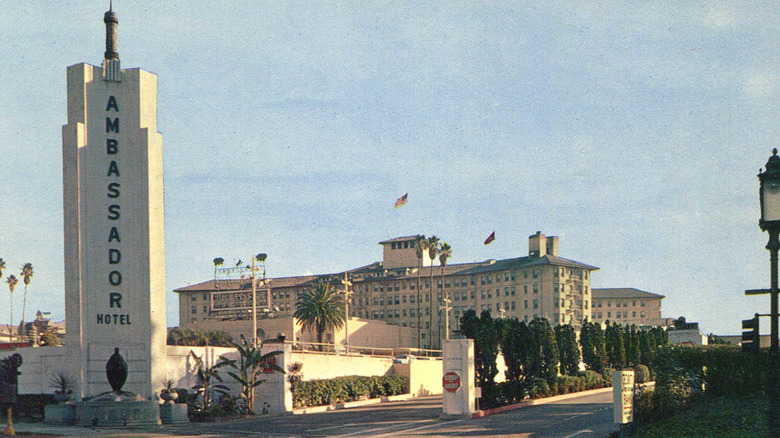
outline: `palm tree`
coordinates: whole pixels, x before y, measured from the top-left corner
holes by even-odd
[[[228,364],[223,362],[219,362],[211,366],[206,366],[202,356],[197,356],[191,349],[190,354],[195,363],[196,370],[195,374],[196,380],[196,385],[192,388],[197,392],[203,392],[202,405],[202,411],[207,412],[211,407],[212,398],[214,394],[221,396],[228,393],[229,389],[226,385],[222,384],[222,378],[218,373],[217,369]],[[212,378],[219,382],[219,383],[212,383]]]
[[[24,324],[25,319],[26,303],[27,287],[30,283],[33,276],[33,268],[32,264],[28,262],[29,263],[25,263],[21,269],[21,275],[25,286],[24,290],[23,301],[22,324]]]
[[[9,327],[9,334],[13,339],[13,332],[12,328],[14,324],[13,321],[13,293],[15,288],[18,281],[14,275],[10,275],[7,279],[7,283],[10,291],[10,311],[11,323]]]
[[[241,335],[242,344],[232,344],[238,351],[238,359],[232,360],[221,356],[220,360],[235,371],[228,371],[228,373],[242,388],[242,392],[241,396],[244,401],[245,414],[249,414],[253,412],[255,399],[255,388],[267,380],[259,377],[268,369],[278,372],[284,373],[284,370],[274,362],[272,357],[283,353],[283,351],[274,351],[264,354],[261,353],[262,345],[256,346],[246,341],[245,337]]]
[[[429,331],[428,335],[429,349],[434,347],[432,336],[433,330],[433,318],[435,297],[433,293],[433,263],[439,251],[439,239],[434,235],[427,239],[427,248],[429,257],[431,261],[430,270],[430,300],[429,305],[430,309],[429,314]]]
[[[296,304],[296,308],[293,317],[298,319],[304,330],[312,330],[316,331],[317,337],[317,342],[322,350],[322,341],[323,333],[327,330],[337,330],[342,328],[345,322],[345,307],[344,302],[341,296],[338,292],[331,288],[329,284],[324,282],[317,282],[308,288],[308,290],[299,297]]]
[[[418,260],[417,279],[417,348],[421,349],[421,305],[420,280],[423,256],[426,249],[425,245],[427,241],[425,235],[416,235],[414,240],[416,255]]]
[[[444,273],[448,258],[451,257],[452,253],[451,246],[446,242],[441,242],[439,259],[441,268],[441,276],[442,288],[444,288]],[[442,289],[443,292],[442,297],[442,303],[444,304],[445,328],[445,339],[449,339],[449,312],[447,308],[449,304],[447,292]],[[441,343],[441,334],[439,334],[439,343]],[[441,329],[441,320],[439,324],[439,329]]]
[[[2,278],[2,270],[6,268],[6,265],[3,259],[1,257],[0,259],[0,278]]]

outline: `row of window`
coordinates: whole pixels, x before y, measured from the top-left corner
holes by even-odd
[[[628,319],[628,311],[616,311],[615,314],[615,319],[622,319]],[[596,319],[603,319],[603,312],[596,312]],[[606,318],[608,319],[612,318],[612,311],[607,311],[606,314]],[[645,311],[640,311],[639,318],[645,318]],[[637,312],[632,310],[632,318],[637,318]]]
[[[622,307],[626,308],[630,306],[628,306],[628,301],[615,301],[615,307],[619,308]],[[602,307],[603,303],[603,300],[597,300],[593,307]],[[646,304],[644,300],[639,300],[640,307],[646,307]],[[606,307],[612,307],[612,301],[608,300],[606,303]],[[632,306],[635,307],[637,306],[637,300],[632,300]]]

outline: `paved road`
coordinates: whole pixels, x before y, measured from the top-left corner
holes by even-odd
[[[384,403],[376,405],[322,413],[276,417],[265,416],[229,422],[167,426],[152,430],[119,431],[74,428],[60,429],[55,433],[72,436],[135,437],[203,436],[216,438],[231,437],[400,437],[442,436],[548,438],[603,438],[617,428],[612,424],[611,393],[602,393],[536,406],[527,407],[478,419],[440,420],[441,397],[424,397],[401,402]],[[30,428],[21,426],[16,430],[34,431],[34,427]],[[37,432],[48,432],[38,428]]]

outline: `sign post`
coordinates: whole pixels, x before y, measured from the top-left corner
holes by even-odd
[[[615,423],[620,425],[620,437],[628,436],[626,430],[628,424],[633,422],[633,407],[634,385],[634,371],[619,371],[615,370],[612,375],[614,413],[613,417]]]

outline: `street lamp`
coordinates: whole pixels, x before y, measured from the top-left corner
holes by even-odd
[[[761,229],[769,233],[769,240],[766,247],[770,252],[770,267],[771,285],[770,294],[771,336],[769,382],[768,394],[769,398],[769,436],[774,437],[780,436],[780,423],[778,419],[779,398],[778,389],[778,252],[780,248],[780,159],[775,148],[765,167],[765,171],[759,173],[761,218],[759,222]]]

